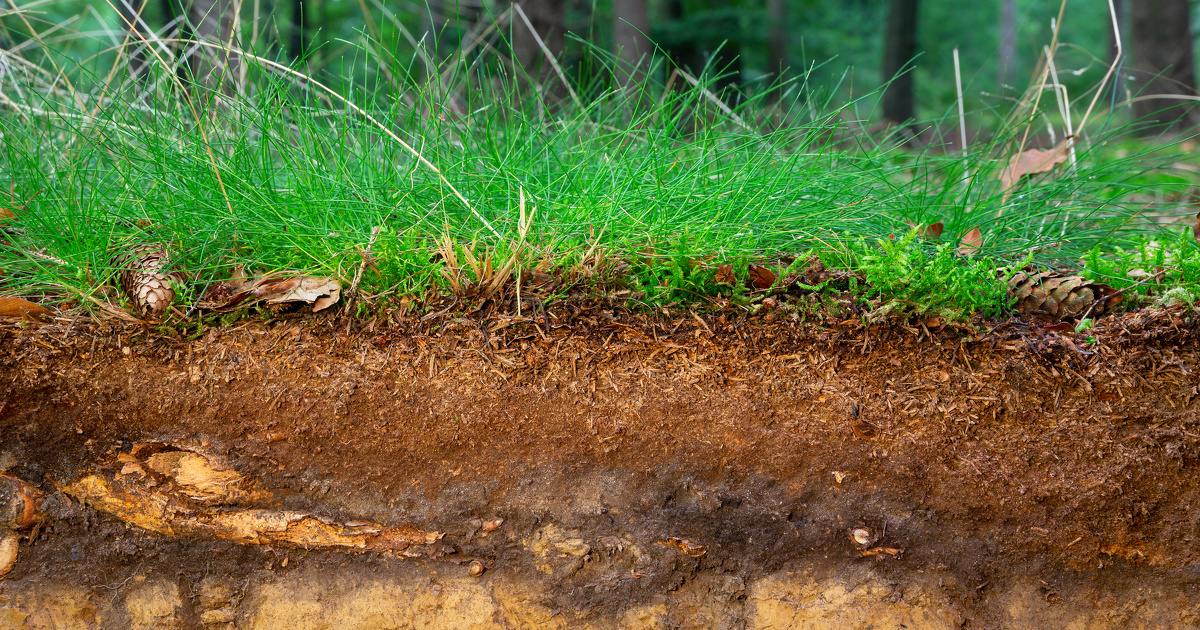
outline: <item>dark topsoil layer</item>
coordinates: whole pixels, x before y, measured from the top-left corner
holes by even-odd
[[[1200,316],[1180,309],[1123,314],[1102,319],[1090,333],[1050,332],[1034,323],[1011,322],[977,330],[898,325],[863,327],[861,318],[822,327],[791,322],[737,321],[689,316],[667,321],[602,313],[563,324],[517,318],[420,320],[364,325],[326,317],[287,317],[208,332],[192,342],[139,327],[79,320],[35,327],[10,324],[0,330],[0,375],[7,387],[0,405],[0,453],[9,472],[47,491],[46,521],[8,579],[63,579],[111,590],[147,563],[168,565],[180,574],[243,573],[264,568],[263,550],[222,541],[181,540],[142,532],[63,497],[56,489],[142,442],[166,442],[218,453],[277,493],[279,505],[348,520],[406,523],[446,533],[447,549],[478,557],[494,568],[544,580],[547,596],[564,608],[605,614],[677,587],[700,569],[754,576],[795,567],[870,561],[895,574],[929,569],[956,574],[964,608],[982,610],[990,585],[1020,574],[1043,575],[1047,585],[1108,566],[1108,580],[1156,579],[1198,592],[1193,569],[1200,565],[1200,509],[1198,385]],[[604,560],[546,577],[523,550],[521,542],[548,524],[579,531],[588,540],[612,542]],[[846,536],[856,525],[868,528],[878,545],[903,552],[863,559]],[[708,546],[697,559],[655,544],[675,536]],[[398,562],[380,557],[311,552],[306,562]],[[478,537],[479,519],[506,518],[500,535]],[[653,554],[623,555],[621,541],[636,540]]]

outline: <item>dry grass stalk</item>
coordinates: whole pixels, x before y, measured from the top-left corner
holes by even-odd
[[[441,270],[441,274],[450,284],[452,291],[458,295],[471,294],[482,299],[489,298],[502,288],[512,276],[526,245],[526,239],[536,208],[527,212],[524,190],[520,188],[519,196],[518,236],[516,242],[511,245],[509,258],[497,269],[493,264],[491,252],[485,250],[481,255],[476,253],[479,246],[474,240],[469,246],[459,247],[455,245],[447,229],[441,237],[435,250],[443,259],[445,265]],[[473,282],[463,274],[463,270],[469,268],[474,278]],[[460,263],[460,249],[462,258]]]

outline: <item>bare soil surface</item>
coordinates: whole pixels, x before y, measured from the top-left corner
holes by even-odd
[[[45,493],[40,525],[22,531],[18,563],[0,585],[0,627],[92,627],[277,627],[389,627],[422,626],[423,609],[447,627],[868,627],[1011,627],[1025,623],[1090,627],[1193,627],[1200,620],[1200,482],[1199,317],[1177,308],[1111,316],[1083,334],[1019,322],[969,328],[862,324],[861,318],[825,325],[691,316],[654,319],[608,313],[572,317],[415,320],[361,325],[334,318],[291,316],[207,332],[193,341],[142,327],[80,321],[0,329],[0,466]],[[312,513],[334,523],[406,524],[443,535],[415,558],[393,553],[288,548],[147,532],[62,492],[86,473],[121,474],[121,457],[148,443],[175,445],[219,457],[272,493],[264,507]],[[358,593],[383,609],[346,608]],[[472,576],[471,559],[486,570]]]

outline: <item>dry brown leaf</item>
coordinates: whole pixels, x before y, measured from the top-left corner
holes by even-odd
[[[764,266],[751,264],[749,267],[749,276],[752,287],[758,289],[763,290],[771,288],[775,283],[777,276],[772,270]]]
[[[944,230],[944,226],[942,222],[937,222],[925,226],[921,226],[915,223],[906,220],[906,222],[910,228],[917,230],[919,236],[930,238],[939,238]],[[893,234],[891,238],[895,238]]]
[[[736,277],[732,269],[732,265],[728,264],[723,264],[718,267],[715,276],[715,282],[725,284],[732,285],[736,283]]]
[[[975,227],[966,233],[961,240],[958,252],[965,256],[971,256],[978,252],[982,245],[982,235],[979,228]]]
[[[13,297],[0,297],[0,317],[15,318],[27,320],[37,320],[46,321],[53,317],[53,312],[45,307],[38,304],[21,298]]]
[[[340,299],[341,283],[333,278],[306,276],[286,276],[276,273],[249,280],[238,267],[229,281],[215,284],[198,304],[199,308],[220,312],[226,312],[251,306],[259,303],[276,304],[291,302],[313,303],[313,311],[318,312],[336,303]]]
[[[1030,149],[1014,155],[999,175],[1003,193],[1003,200],[1007,201],[1015,188],[1022,178],[1027,176],[1050,171],[1056,166],[1066,161],[1073,139],[1069,138],[1048,150]]]

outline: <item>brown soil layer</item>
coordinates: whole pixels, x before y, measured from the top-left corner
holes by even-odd
[[[820,584],[827,604],[829,581],[856,576],[864,594],[892,606],[936,602],[951,626],[996,627],[1013,624],[1018,592],[1030,617],[1044,619],[1064,601],[1119,609],[1128,594],[1152,588],[1181,602],[1105,623],[1200,624],[1200,614],[1185,602],[1200,600],[1200,505],[1199,317],[1173,309],[1112,316],[1084,335],[1013,323],[978,331],[891,325],[864,328],[858,319],[823,328],[799,323],[597,316],[558,326],[519,318],[353,325],[333,319],[283,319],[215,330],[192,342],[140,328],[81,322],[1,330],[0,376],[7,385],[0,407],[0,465],[46,492],[44,524],[21,547],[19,562],[0,587],[0,628],[7,609],[22,611],[24,627],[38,627],[29,603],[63,583],[80,588],[100,625],[129,626],[133,604],[160,575],[182,605],[171,608],[176,627],[209,627],[199,602],[214,575],[238,585],[239,601],[269,602],[268,585],[293,578],[320,592],[320,575],[431,585],[439,579],[466,580],[501,604],[487,615],[499,627],[688,627],[701,609],[710,611],[695,627],[765,627],[766,613],[790,602],[772,580],[805,577]],[[375,553],[304,552],[150,534],[67,498],[57,490],[89,471],[111,469],[118,454],[147,441],[182,445],[219,455],[275,493],[277,507],[309,511],[339,520],[412,525],[446,534],[438,557],[413,560]],[[480,558],[490,569],[481,577],[470,577],[456,558]],[[221,623],[268,628],[239,608]],[[513,612],[514,588],[537,614]],[[859,548],[849,533],[864,527],[872,540]],[[502,528],[483,536],[482,521],[505,518]]]

